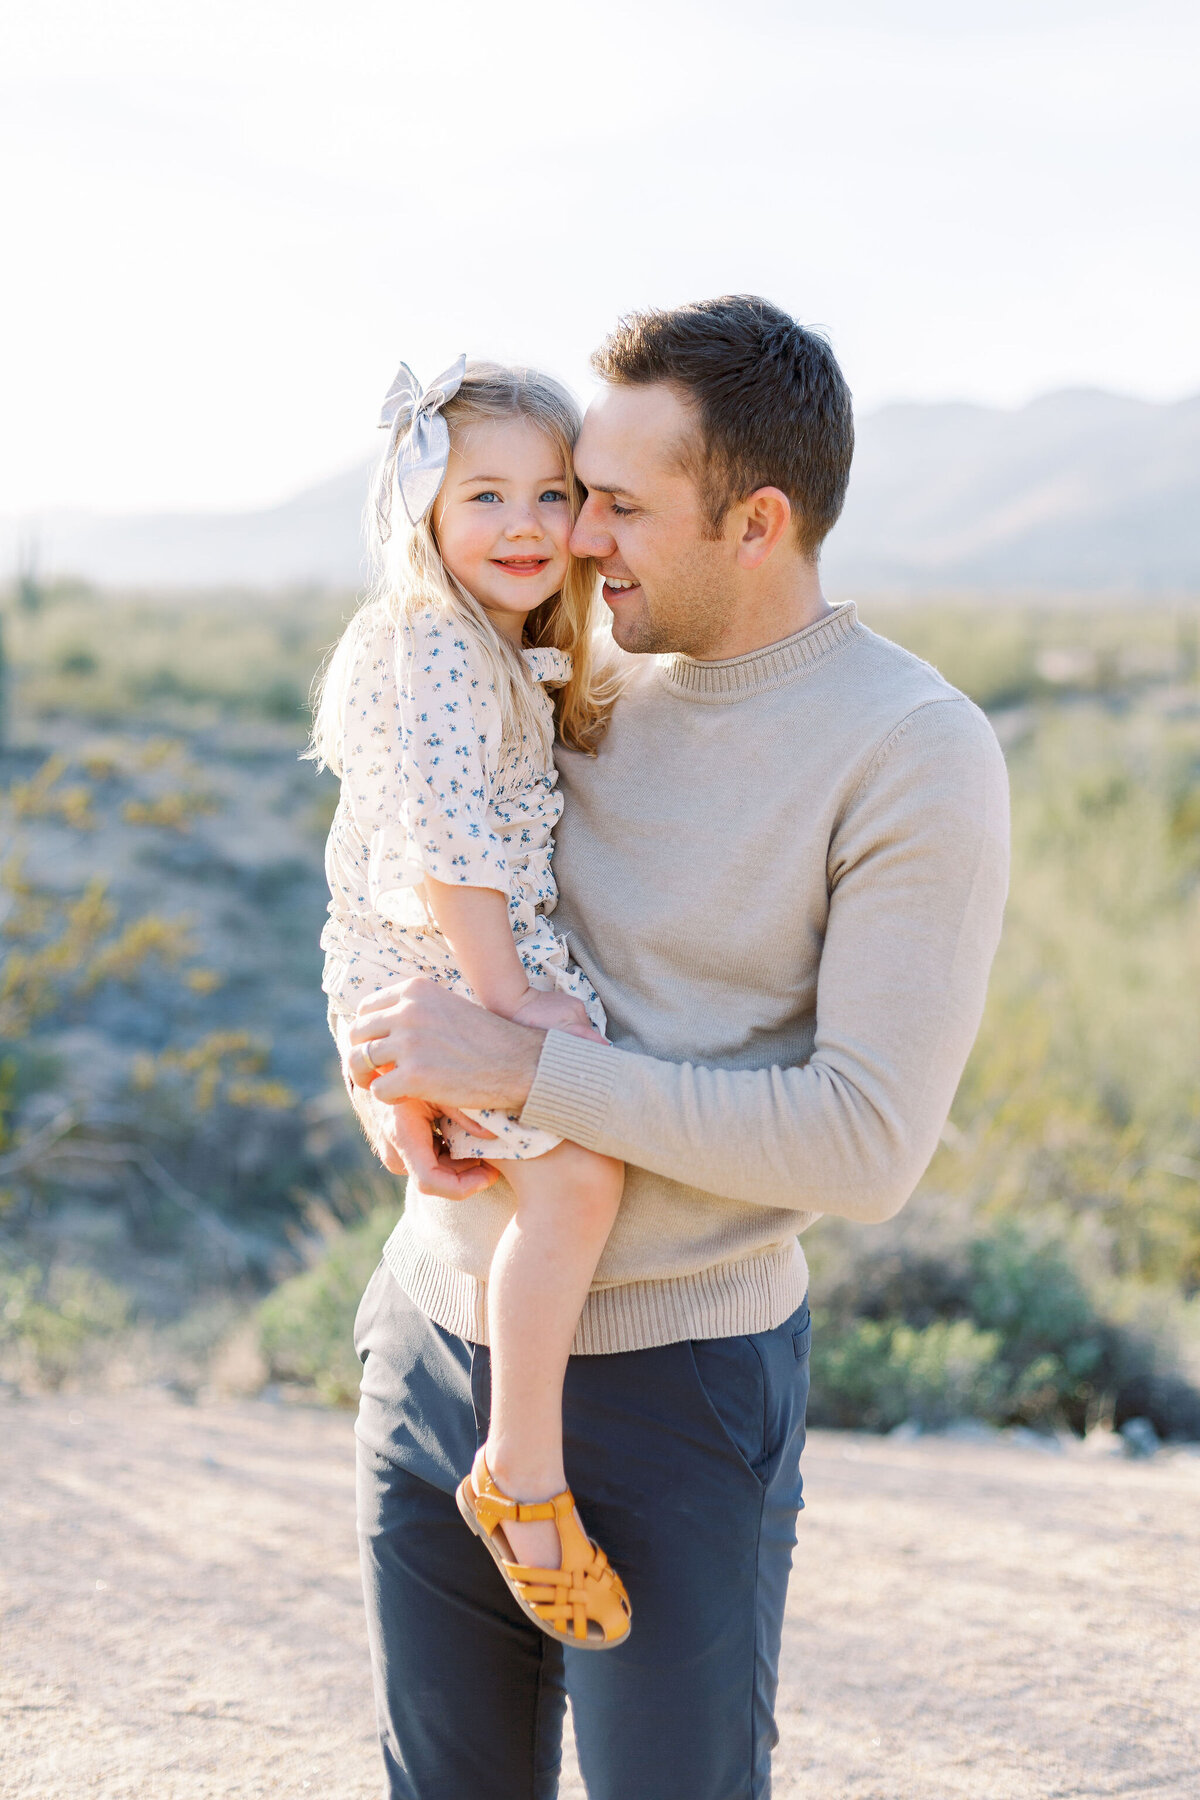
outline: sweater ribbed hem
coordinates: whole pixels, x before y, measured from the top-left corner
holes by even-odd
[[[402,1289],[420,1310],[446,1330],[475,1343],[486,1343],[486,1283],[434,1257],[416,1241],[407,1217],[403,1215],[384,1247],[383,1258]]]
[[[807,1259],[795,1238],[761,1255],[677,1277],[632,1282],[593,1289],[586,1300],[572,1348],[573,1355],[617,1354],[696,1339],[747,1335],[775,1329],[800,1306],[808,1290]],[[401,1288],[425,1314],[446,1331],[474,1343],[487,1344],[486,1283],[437,1259],[422,1247],[403,1217],[384,1247],[384,1259]]]
[[[526,1128],[547,1129],[586,1148],[593,1148],[606,1118],[623,1053],[608,1046],[554,1029],[546,1034],[533,1084],[519,1119]],[[539,1116],[554,1119],[552,1126],[538,1125]]]
[[[727,703],[779,688],[810,669],[860,631],[855,604],[848,602],[839,605],[831,614],[778,643],[735,658],[715,662],[698,661],[679,653],[664,656],[660,661],[663,683],[669,690],[692,701]]]

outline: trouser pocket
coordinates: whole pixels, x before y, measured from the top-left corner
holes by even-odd
[[[791,1451],[797,1456],[802,1443],[809,1382],[810,1319],[806,1302],[790,1318],[770,1332],[692,1341],[690,1347],[697,1382],[715,1425],[731,1451],[760,1483],[765,1484]]]

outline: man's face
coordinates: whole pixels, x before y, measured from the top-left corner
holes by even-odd
[[[570,537],[573,554],[595,559],[604,578],[603,596],[613,613],[613,636],[621,647],[633,653],[682,652],[703,659],[724,635],[737,606],[739,590],[733,542],[711,537],[694,478],[684,469],[685,450],[697,440],[694,413],[671,385],[659,383],[635,387],[605,387],[589,407],[574,455],[576,471],[588,494]]]

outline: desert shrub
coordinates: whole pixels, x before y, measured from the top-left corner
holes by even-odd
[[[968,1247],[968,1280],[964,1299],[968,1316],[997,1338],[996,1374],[1000,1377],[988,1416],[999,1416],[1007,1423],[1066,1425],[1082,1432],[1098,1409],[1114,1398],[1129,1350],[1120,1342],[1120,1334],[1102,1318],[1099,1305],[1089,1293],[1064,1244],[1002,1220],[988,1233],[975,1238]]]
[[[955,1104],[952,1129],[929,1174],[928,1185],[988,1212],[1019,1217],[1062,1208],[1104,1239],[1112,1274],[1178,1283],[1186,1294],[1200,1287],[1200,1099],[1193,1075],[1200,1043],[1200,863],[1192,837],[1175,823],[1200,783],[1200,719],[1195,712],[1114,711],[1090,701],[1048,713],[1009,751],[1014,825],[1012,891],[982,1027]]]
[[[0,1250],[0,1377],[18,1384],[57,1387],[75,1371],[90,1345],[98,1338],[108,1338],[129,1324],[131,1308],[128,1296],[101,1275],[83,1268],[59,1265],[46,1271],[32,1262],[19,1260]]]
[[[83,676],[94,674],[98,666],[96,657],[88,648],[80,646],[63,647],[56,659],[56,666],[59,673],[69,676]]]
[[[1162,1435],[1187,1435],[1200,1407],[1200,1395],[1173,1370],[1180,1351],[1169,1320],[1154,1318],[1154,1308],[1136,1304],[1148,1292],[1135,1283],[1112,1284],[1103,1252],[1067,1214],[1036,1219],[982,1218],[926,1192],[912,1202],[912,1212],[871,1233],[832,1221],[808,1240],[814,1269],[813,1422],[885,1430],[907,1418],[930,1428],[958,1417],[1081,1433],[1097,1422],[1127,1415],[1127,1397],[1156,1382],[1156,1426]]]
[[[15,819],[57,818],[68,824],[84,830],[93,828],[97,822],[92,810],[92,792],[86,785],[79,783],[63,783],[62,778],[69,768],[68,758],[53,754],[28,781],[13,782],[9,790],[8,801]]]
[[[145,1093],[157,1090],[161,1100],[169,1093],[184,1094],[189,1112],[208,1113],[219,1099],[234,1105],[263,1105],[273,1111],[285,1111],[297,1105],[297,1096],[284,1084],[262,1079],[271,1048],[269,1038],[243,1030],[210,1032],[187,1048],[172,1047],[154,1056],[142,1052],[133,1060],[132,1081],[135,1091]]]
[[[311,1151],[302,1096],[271,1069],[271,1040],[238,1028],[207,1031],[152,1054],[114,1057],[100,1090],[62,1095],[59,1069],[38,1056],[37,1043],[54,1041],[54,1026],[92,1020],[107,991],[135,989],[161,1006],[184,988],[203,999],[222,984],[211,969],[187,970],[192,951],[189,921],[147,913],[124,920],[98,880],[76,896],[56,894],[30,881],[12,858],[0,871],[0,906],[5,944],[0,976],[0,1188],[22,1218],[46,1205],[64,1184],[119,1200],[131,1214],[140,1243],[156,1249],[177,1246],[197,1232],[229,1273],[264,1271],[275,1259],[269,1235],[293,1209],[292,1190],[316,1177],[318,1157]],[[52,1087],[61,1129],[45,1120],[23,1135],[14,1120],[40,1087]],[[236,1234],[217,1214],[236,1215]]]
[[[74,1002],[111,982],[137,986],[149,973],[178,964],[190,951],[188,922],[147,913],[122,923],[101,879],[90,881],[81,894],[64,896],[28,880],[17,857],[0,866],[0,910],[6,946],[0,972],[0,1040],[25,1038],[35,1022],[69,1012]]]
[[[329,1404],[349,1405],[356,1400],[361,1371],[352,1343],[353,1318],[364,1289],[379,1260],[384,1242],[396,1224],[398,1205],[395,1197],[376,1206],[365,1219],[333,1235],[317,1265],[283,1282],[263,1301],[258,1314],[260,1347],[273,1378],[312,1387],[317,1397]]]
[[[180,789],[155,795],[151,798],[129,800],[122,806],[122,817],[126,823],[185,832],[194,820],[219,810],[213,795],[200,791]]]
[[[898,1321],[853,1320],[840,1330],[817,1319],[812,1349],[813,1420],[817,1423],[885,1431],[910,1419],[932,1429],[966,1416],[985,1418],[993,1413],[1004,1382],[997,1360],[1001,1342],[999,1333],[979,1331],[969,1320],[937,1320],[920,1329]]]
[[[1160,1438],[1200,1442],[1200,1393],[1194,1385],[1178,1375],[1142,1372],[1133,1375],[1123,1383],[1117,1395],[1113,1413],[1113,1423],[1118,1429],[1130,1420],[1135,1418],[1148,1420]]]
[[[929,662],[988,711],[1022,704],[1047,691],[1047,684],[1039,669],[1039,643],[1035,623],[1019,607],[952,607],[930,606],[883,607],[870,621],[882,633],[897,640]]]
[[[308,721],[307,689],[299,683],[284,677],[270,680],[262,687],[257,696],[257,708],[265,717],[285,722]]]
[[[1119,698],[1134,695],[1153,682],[1196,682],[1200,626],[1195,603],[1119,605],[1030,602],[1003,597],[975,600],[923,602],[884,600],[863,603],[859,610],[868,624],[923,657],[989,712],[1086,695]]]
[[[170,1178],[156,1216],[159,1234],[179,1235],[189,1204],[237,1227],[245,1270],[258,1274],[272,1262],[271,1235],[296,1217],[298,1192],[321,1178],[320,1160],[309,1144],[302,1098],[289,1084],[270,1074],[271,1038],[237,1029],[209,1031],[190,1044],[175,1044],[156,1054],[137,1053],[131,1063],[128,1135],[142,1141]]]
[[[26,710],[42,715],[66,714],[113,724],[135,716],[171,725],[223,716],[265,719],[293,725],[299,743],[307,726],[306,697],[313,671],[336,636],[352,603],[348,596],[304,589],[275,594],[215,592],[189,598],[173,593],[100,593],[63,585],[47,594],[45,606],[30,610],[13,609],[9,622],[10,655]]]

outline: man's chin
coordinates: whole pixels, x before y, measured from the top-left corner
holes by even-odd
[[[619,613],[614,611],[612,621],[612,637],[619,647],[626,652],[634,655],[659,653],[664,647],[658,640],[658,633],[645,610],[641,609],[636,613]]]

